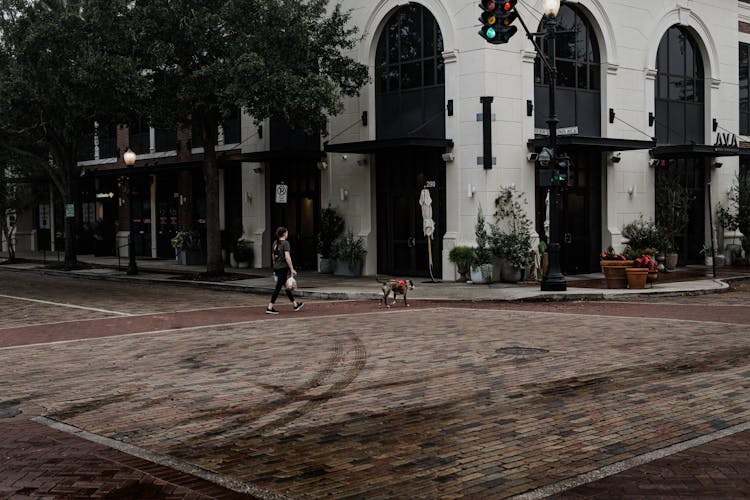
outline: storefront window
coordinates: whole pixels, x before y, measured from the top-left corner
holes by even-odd
[[[740,114],[739,119],[739,133],[747,136],[750,132],[750,89],[748,83],[750,78],[749,49],[750,45],[745,43],[739,43],[739,110]]]

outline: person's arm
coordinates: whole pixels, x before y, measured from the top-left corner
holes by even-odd
[[[289,267],[291,274],[293,275],[297,274],[293,266],[290,251],[288,251],[288,250],[284,252],[285,259],[288,267]]]

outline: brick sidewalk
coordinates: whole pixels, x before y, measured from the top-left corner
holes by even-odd
[[[192,499],[253,498],[220,487],[207,481],[191,476],[71,435],[19,417],[0,420],[0,498],[20,499],[25,498],[102,498],[111,500],[142,499]]]

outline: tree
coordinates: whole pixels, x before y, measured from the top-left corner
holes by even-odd
[[[133,56],[133,32],[130,28],[127,0],[47,0],[32,2],[21,0],[0,0],[3,10],[0,20],[0,61],[4,70],[0,73],[0,127],[2,147],[21,156],[32,157],[44,165],[64,204],[75,206],[79,196],[77,182],[80,172],[77,166],[78,151],[83,141],[93,136],[95,121],[102,125],[123,120],[134,113],[129,104],[139,102],[145,89],[145,80],[135,69]],[[76,264],[74,217],[65,217],[65,265],[69,268]]]
[[[295,1],[289,0],[225,0],[210,2],[195,0],[151,0],[135,2],[143,73],[149,77],[153,91],[149,101],[148,118],[154,125],[173,128],[194,125],[201,130],[204,147],[203,173],[206,192],[207,274],[223,274],[219,228],[219,180],[215,147],[218,125],[241,106],[258,122],[272,116],[280,118],[296,128],[324,132],[328,116],[337,114],[342,108],[342,96],[354,96],[368,79],[367,68],[343,54],[356,44],[356,28],[347,27],[349,16],[337,6],[329,13],[326,0]]]

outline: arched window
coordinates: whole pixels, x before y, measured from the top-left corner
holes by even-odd
[[[574,33],[557,35],[556,45],[557,86],[563,88],[565,87],[600,91],[601,78],[600,73],[600,59],[598,43],[592,32],[590,25],[587,19],[579,14],[575,8],[567,5],[561,5],[558,16],[558,31],[574,31]],[[549,84],[549,72],[538,56],[535,62],[535,83],[545,85]],[[543,38],[541,46],[546,57],[548,53],[547,38]],[[538,31],[545,31],[542,23]]]
[[[375,64],[378,138],[411,136],[444,137],[444,87],[445,75],[443,57],[443,41],[441,32],[434,18],[426,8],[418,4],[412,3],[398,9],[387,22],[378,42]]]
[[[558,14],[558,31],[573,31],[568,34],[558,34],[555,42],[557,78],[557,111],[560,127],[578,126],[580,135],[597,136],[601,135],[600,116],[601,63],[598,42],[587,18],[574,6],[562,5]],[[549,72],[538,55],[535,61],[535,126],[539,128],[547,128]],[[548,41],[545,37],[538,40],[545,56],[549,53]],[[538,31],[545,31],[543,20]]]
[[[704,68],[701,54],[692,36],[683,27],[673,26],[664,34],[658,48],[656,65],[657,71],[655,94],[656,136],[660,144],[685,144],[691,142],[704,143]]]

